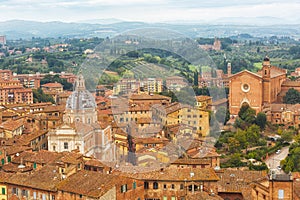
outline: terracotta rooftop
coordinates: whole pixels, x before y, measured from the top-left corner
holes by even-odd
[[[212,99],[212,97],[204,95],[199,95],[201,96],[196,96],[196,100],[202,102],[203,101],[207,101]]]
[[[34,155],[29,156],[25,159],[23,160],[29,162],[33,162],[41,164],[47,164],[56,162],[57,160],[63,156],[64,155],[56,152],[52,152],[44,150],[41,150],[37,152],[34,152]]]
[[[214,170],[210,168],[202,168],[204,169],[198,168],[192,168],[194,169],[186,168],[175,168],[177,169],[171,168],[167,168],[158,171],[154,171],[150,173],[139,173],[133,174],[135,173],[127,174],[131,177],[141,180],[149,180],[170,181],[189,181],[187,182],[194,181],[218,181],[219,179]]]
[[[27,187],[35,188],[48,191],[57,191],[56,187],[61,180],[60,178],[61,176],[58,172],[58,167],[54,166],[47,165],[45,166],[39,170],[34,171],[33,173],[28,175],[22,174],[16,174],[12,176],[11,177],[11,178],[6,180],[7,183]]]
[[[30,166],[24,166],[24,168],[19,168],[19,165],[18,164],[8,163],[4,165],[3,164],[2,169],[3,171],[9,173],[28,172],[32,170],[33,168]]]
[[[204,165],[202,164],[206,165],[210,165],[208,164],[212,163],[208,160],[202,159],[179,159],[177,160],[172,162],[172,164],[177,165]]]
[[[7,111],[3,111],[2,113],[2,117],[15,117],[19,115],[16,113],[11,112]]]
[[[30,147],[16,145],[12,145],[10,146],[6,146],[5,148],[7,155],[14,155],[18,153],[21,153],[25,151],[30,151],[33,149]]]
[[[185,106],[177,102],[175,102],[165,107],[166,113],[167,114],[169,114],[179,110],[183,108]]]
[[[105,165],[100,161],[96,159],[91,159],[87,161],[86,160],[85,165],[89,166],[100,167],[105,167]]]
[[[30,142],[43,135],[46,135],[48,131],[36,131],[26,134],[22,134],[19,138],[18,136],[17,140],[20,141],[21,144],[25,145],[29,145],[30,143]]]
[[[77,173],[72,175],[66,179],[61,182],[58,186],[58,190],[69,192],[77,194],[81,194],[85,196],[94,198],[98,198],[102,196],[107,192],[114,187],[120,178],[113,175],[103,174],[98,172],[88,171],[82,170]]]
[[[59,87],[63,87],[63,85],[59,83],[48,83],[41,85],[42,87],[55,88]]]
[[[0,123],[0,127],[4,129],[5,130],[13,131],[24,125],[24,124],[23,120],[8,120],[6,121],[1,124]]]
[[[142,94],[132,94],[130,97],[131,100],[166,100],[170,101],[172,99],[169,97],[164,96],[155,94],[154,95]]]
[[[77,164],[83,161],[83,155],[79,153],[69,152],[63,152],[60,154],[64,155],[62,157],[58,159],[58,162],[61,162],[71,164]]]
[[[220,181],[218,183],[218,191],[221,192],[240,192],[242,193],[244,197],[251,196],[251,189],[250,184],[254,181],[258,180],[266,175],[265,172],[259,171],[239,170],[230,169],[226,169],[223,171],[217,172],[218,176],[220,177]]]

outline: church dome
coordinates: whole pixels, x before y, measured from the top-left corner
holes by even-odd
[[[77,91],[75,90],[68,98],[67,102],[66,103],[66,109],[77,110],[93,109],[96,108],[96,104],[95,99],[92,94],[88,91],[87,90],[81,91]]]
[[[86,90],[85,85],[84,79],[82,75],[79,75],[75,83],[75,89],[72,94],[68,97],[66,104],[66,109],[77,110],[94,109],[96,108],[96,104],[94,96],[88,91]]]

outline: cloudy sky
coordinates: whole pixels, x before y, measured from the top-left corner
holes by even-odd
[[[98,19],[115,18],[123,20],[152,22],[173,21],[210,21],[222,18],[237,17],[235,18],[246,17],[263,17],[267,16],[279,18],[289,21],[296,21],[300,19],[299,11],[300,11],[300,0],[249,0],[245,1],[239,0],[0,0],[0,21],[4,21],[13,19],[17,19],[41,21],[60,21],[71,22],[82,21],[92,19]]]

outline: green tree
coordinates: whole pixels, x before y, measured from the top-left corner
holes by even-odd
[[[260,137],[260,130],[259,126],[255,125],[251,125],[248,129],[247,127],[246,134],[247,142],[248,142],[250,146],[256,146],[258,144]]]
[[[34,103],[45,102],[50,102],[54,104],[55,102],[52,96],[44,93],[42,89],[40,88],[39,87],[36,91],[34,88],[33,93]]]
[[[198,76],[199,74],[197,70],[195,73],[194,71],[194,86],[198,86],[199,85],[198,80]]]
[[[259,112],[257,115],[256,120],[255,120],[257,125],[259,126],[261,130],[264,130],[267,122],[266,114],[262,112]]]
[[[293,139],[293,132],[291,131],[287,131],[285,129],[281,135],[282,140],[286,142],[291,142]]]
[[[236,139],[232,137],[228,138],[228,145],[230,153],[234,153],[239,151],[240,149],[240,142]]]
[[[248,104],[244,104],[240,109],[239,114],[238,112],[239,120],[238,118],[235,122],[235,126],[239,128],[245,129],[250,126],[250,125],[255,123],[256,117],[256,111],[249,106]]]
[[[293,88],[292,88],[288,90],[286,94],[283,98],[283,102],[287,104],[295,104],[300,103],[300,93],[296,90]]]
[[[246,131],[244,131],[240,129],[238,129],[234,136],[234,137],[240,144],[242,148],[246,148],[248,143],[247,140]]]

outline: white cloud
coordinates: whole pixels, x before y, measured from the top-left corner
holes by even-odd
[[[118,18],[127,20],[148,21],[148,22],[184,20],[211,20],[228,17],[252,17],[267,16],[283,18],[285,19],[300,18],[298,12],[300,9],[300,4],[299,0],[264,0],[266,1],[254,0],[243,1],[237,0],[228,0],[226,1],[214,0],[137,0],[52,0],[8,0],[4,1],[0,1],[0,7],[1,11],[0,20],[19,19],[46,21],[60,20],[61,21],[75,21],[91,19],[112,18]]]

